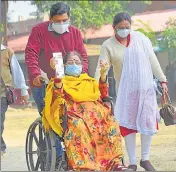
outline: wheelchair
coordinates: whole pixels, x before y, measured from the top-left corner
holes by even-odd
[[[42,124],[42,120],[40,116],[31,124],[28,130],[26,138],[25,152],[26,156],[26,160],[27,166],[29,171],[67,171],[70,169],[68,165],[67,160],[66,151],[64,145],[64,140],[62,136],[61,138],[52,130],[48,131],[50,132],[45,132],[44,128]],[[111,114],[114,114],[113,103],[113,98],[109,97],[107,97],[102,99],[103,102],[107,104],[111,107]],[[62,149],[62,156],[57,157],[56,146],[56,137],[58,137],[61,143]],[[66,131],[67,125],[67,114],[66,105],[65,107],[65,114],[63,118],[62,126],[64,130],[65,131]],[[124,166],[124,158],[122,158],[122,163]]]

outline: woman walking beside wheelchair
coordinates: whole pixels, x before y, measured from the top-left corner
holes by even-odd
[[[53,130],[62,138],[63,131],[61,124],[61,119],[63,115],[67,115],[67,128],[64,135],[64,142],[69,166],[74,170],[92,170],[90,171],[98,170],[107,171],[111,170],[120,171],[128,169],[121,165],[122,153],[122,148],[121,137],[118,125],[111,113],[111,109],[101,100],[108,95],[108,86],[105,73],[108,68],[107,63],[101,63],[101,77],[99,84],[95,79],[90,77],[86,74],[81,74],[82,70],[82,57],[76,52],[69,52],[64,59],[65,69],[65,75],[62,79],[54,78],[49,82],[46,92],[45,103],[42,120],[44,127],[47,131],[51,128]],[[51,59],[51,65],[54,70],[56,61]],[[64,114],[64,107],[66,104],[66,114]]]
[[[152,137],[156,132],[158,128],[159,113],[156,98],[156,93],[154,89],[153,80],[153,75],[160,81],[164,92],[167,92],[166,78],[160,66],[156,56],[153,50],[151,41],[146,36],[139,32],[131,30],[131,18],[128,13],[123,12],[116,15],[113,22],[114,35],[104,42],[102,46],[101,45],[100,57],[103,57],[108,64],[113,66],[114,75],[116,82],[117,98],[115,108],[115,116],[119,122],[120,128],[121,133],[125,140],[126,147],[128,154],[130,163],[129,168],[135,171],[137,170],[136,150],[136,134],[138,131],[141,135],[141,158],[140,165],[147,171],[153,171],[155,170],[149,160],[149,154],[152,138]],[[100,68],[98,65],[96,72],[95,77],[99,79],[100,72]]]

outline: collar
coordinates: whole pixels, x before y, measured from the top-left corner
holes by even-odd
[[[5,50],[6,48],[2,43],[1,46],[1,50]]]
[[[126,47],[128,47],[130,42],[131,35],[129,34],[127,37],[127,43]],[[117,38],[116,33],[115,36],[116,40],[120,42],[122,44],[120,40]]]
[[[50,31],[53,32],[51,31],[55,32],[53,28],[52,27],[52,23],[49,23],[48,27],[48,31]],[[66,32],[69,32],[69,28],[67,28]]]

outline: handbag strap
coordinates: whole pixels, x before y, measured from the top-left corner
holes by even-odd
[[[166,93],[163,93],[162,100],[162,106],[163,108],[164,104],[169,104],[167,103],[171,104],[172,103],[169,95],[167,91]]]
[[[166,96],[169,104],[170,103],[171,104],[172,103],[169,95],[167,91],[166,94]]]

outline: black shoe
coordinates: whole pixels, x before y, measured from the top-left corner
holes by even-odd
[[[152,165],[149,160],[142,161],[141,159],[140,164],[140,166],[146,170],[144,171],[156,171]]]
[[[129,164],[128,169],[131,169],[133,171],[137,171],[137,165],[130,165]]]

